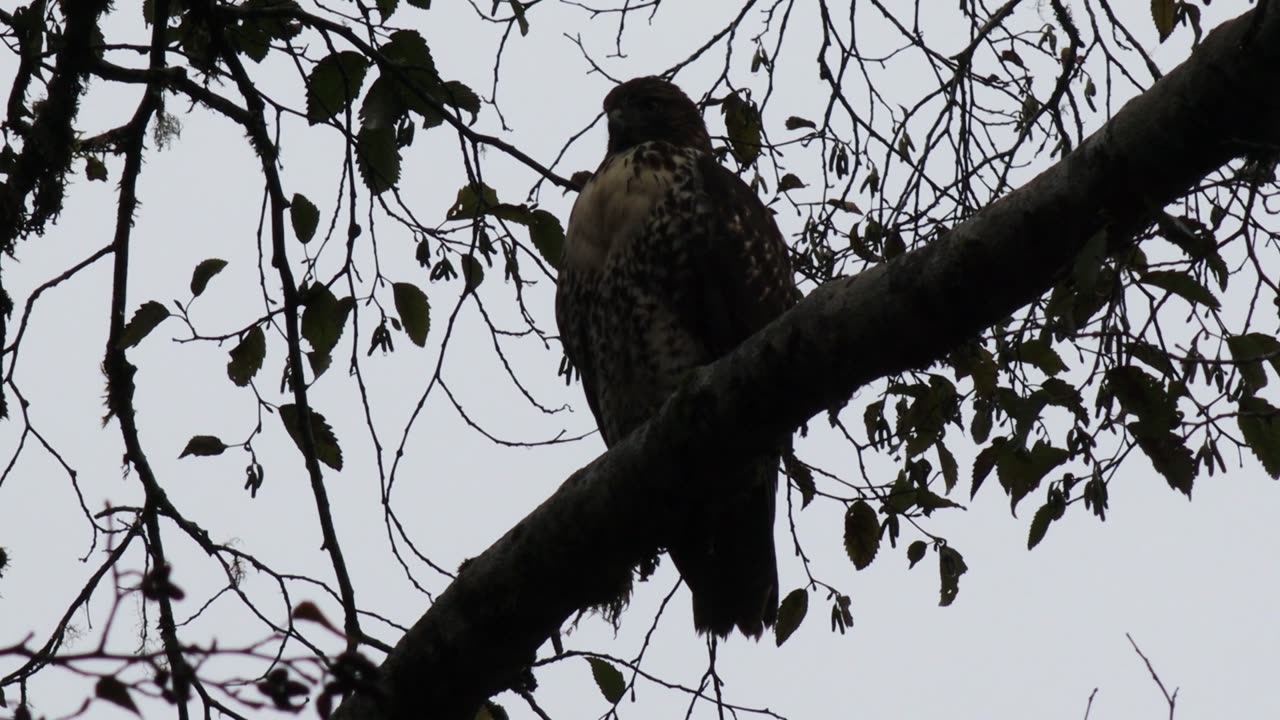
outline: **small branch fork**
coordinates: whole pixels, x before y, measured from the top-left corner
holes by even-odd
[[[1160,690],[1165,700],[1168,707],[1168,716],[1169,720],[1173,720],[1175,715],[1177,696],[1180,689],[1176,688],[1170,693],[1164,684],[1148,658],[1143,652],[1130,634],[1126,633],[1126,637],[1137,655],[1142,659],[1152,678]],[[1092,703],[1092,695],[1089,702]]]

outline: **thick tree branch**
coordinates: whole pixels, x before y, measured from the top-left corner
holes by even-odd
[[[149,84],[133,116],[122,133],[121,146],[125,161],[121,179],[113,244],[113,275],[108,340],[102,368],[107,376],[109,412],[118,420],[125,447],[125,459],[136,471],[145,493],[146,501],[141,517],[149,562],[148,578],[167,577],[169,567],[162,534],[161,517],[169,503],[140,440],[135,403],[135,366],[128,361],[125,346],[121,341],[124,332],[128,293],[133,220],[138,206],[137,183],[143,164],[143,153],[147,127],[163,103],[161,85]],[[188,720],[190,713],[187,702],[194,675],[178,636],[171,595],[161,593],[156,598],[159,608],[159,634],[172,677],[174,702],[179,720]],[[152,35],[151,68],[157,71],[164,65],[164,30],[168,16],[168,0],[157,0]]]
[[[1218,167],[1245,153],[1273,149],[1280,138],[1280,12],[1261,17],[1255,10],[1211,33],[1192,58],[1129,104],[1066,159],[956,228],[945,238],[857,276],[829,282],[728,357],[705,370],[674,395],[654,420],[566,481],[557,492],[464,569],[381,665],[380,696],[360,695],[342,705],[338,718],[430,717],[471,719],[482,700],[516,682],[540,645],[574,611],[605,599],[613,580],[662,544],[685,510],[716,493],[714,467],[746,448],[778,443],[810,416],[845,402],[857,388],[880,377],[927,365],[1047,291],[1066,272],[1087,242],[1102,232],[1112,247],[1129,241],[1160,210]]]
[[[15,130],[21,130],[24,145],[6,181],[0,184],[0,250],[11,254],[16,242],[30,232],[42,233],[47,222],[61,212],[66,180],[75,148],[73,123],[79,111],[79,103],[92,57],[92,36],[109,4],[104,0],[70,4],[64,15],[65,26],[55,65],[56,69],[48,85],[45,100],[28,124],[24,102],[30,75],[20,72],[9,100],[7,122]],[[24,58],[36,44],[32,35],[43,19],[30,13],[43,11],[43,2],[24,9],[23,28],[15,28],[22,36]],[[31,203],[30,213],[25,208],[29,198]]]

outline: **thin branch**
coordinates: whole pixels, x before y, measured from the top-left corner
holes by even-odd
[[[1168,716],[1169,720],[1173,720],[1175,715],[1176,703],[1178,691],[1176,687],[1171,694],[1167,689],[1148,658],[1142,651],[1129,633],[1126,633],[1126,637],[1137,654],[1142,660],[1146,666],[1151,676],[1159,688],[1163,695],[1168,707]],[[1092,695],[1089,702],[1092,703]]]

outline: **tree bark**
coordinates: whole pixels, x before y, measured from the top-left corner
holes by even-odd
[[[472,718],[485,699],[517,682],[539,646],[576,610],[607,599],[611,581],[658,548],[683,509],[720,493],[713,467],[747,448],[779,444],[812,415],[843,404],[862,385],[893,373],[926,366],[1049,290],[1067,271],[1086,243],[1101,232],[1112,247],[1130,241],[1164,207],[1228,161],[1249,152],[1272,154],[1280,135],[1280,14],[1265,3],[1209,34],[1191,58],[1132,101],[1064,160],[972,217],[941,239],[856,276],[830,281],[727,357],[699,373],[669,400],[657,417],[600,458],[573,474],[554,494],[462,570],[456,580],[406,634],[380,668],[379,693],[355,694],[336,712],[338,718]]]

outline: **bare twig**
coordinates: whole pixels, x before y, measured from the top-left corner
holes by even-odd
[[[1171,694],[1167,689],[1148,658],[1142,651],[1129,633],[1126,633],[1126,637],[1135,651],[1145,664],[1151,676],[1161,691],[1168,706],[1169,711],[1168,716],[1170,720],[1174,719],[1178,687]],[[1092,703],[1092,695],[1089,702]]]

